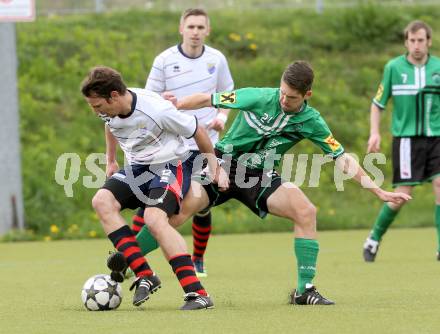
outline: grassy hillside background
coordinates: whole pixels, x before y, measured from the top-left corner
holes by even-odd
[[[88,109],[79,92],[79,84],[91,66],[103,64],[120,70],[129,85],[143,87],[154,57],[164,49],[180,40],[177,31],[178,13],[133,11],[109,14],[40,18],[34,23],[17,24],[22,150],[27,233],[23,234],[10,234],[5,239],[44,237],[48,239],[101,236],[102,231],[89,203],[96,190],[83,186],[83,176],[94,176],[85,167],[86,158],[93,152],[104,152],[103,123]],[[369,132],[369,106],[381,77],[383,67],[387,60],[404,52],[401,31],[411,19],[422,19],[431,24],[435,31],[440,32],[440,7],[406,8],[399,10],[370,6],[363,6],[345,10],[327,11],[322,15],[309,11],[283,9],[279,10],[245,12],[226,10],[210,12],[213,31],[206,43],[223,51],[227,57],[237,87],[254,86],[277,86],[284,67],[295,59],[307,59],[315,67],[316,79],[311,104],[321,111],[337,138],[349,152],[355,152],[363,159]],[[373,195],[360,189],[354,182],[345,182],[345,192],[337,192],[333,183],[333,164],[327,164],[322,172],[319,187],[307,187],[308,177],[302,189],[319,208],[319,229],[370,227],[381,204]],[[215,209],[215,232],[242,232],[291,230],[291,223],[270,216],[263,222],[236,201]],[[415,200],[407,206],[399,217],[397,226],[431,226],[433,222],[433,199],[431,187],[426,185],[415,190]],[[81,158],[80,178],[73,186],[73,197],[66,197],[63,187],[55,182],[55,168],[58,157],[65,152],[77,153]],[[386,112],[383,119],[383,151],[389,158],[390,148],[389,123],[390,113]],[[292,153],[322,153],[307,141],[296,147]],[[438,55],[440,50],[440,33],[434,33],[432,52]],[[386,187],[390,190],[390,162],[381,167],[386,175]],[[190,231],[188,223],[182,231]]]

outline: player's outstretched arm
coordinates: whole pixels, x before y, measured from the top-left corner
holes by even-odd
[[[190,110],[199,109],[205,107],[210,107],[212,106],[211,101],[211,94],[203,93],[197,93],[184,97],[177,101],[176,108],[179,110]]]
[[[388,192],[382,189],[374,183],[374,182],[362,168],[354,158],[348,154],[345,153],[336,159],[336,164],[338,168],[342,170],[345,174],[352,175],[355,180],[364,188],[370,191],[383,201],[388,202],[392,202],[398,204],[405,202],[411,199],[410,195],[404,193],[400,193]]]

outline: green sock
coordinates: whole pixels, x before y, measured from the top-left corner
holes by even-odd
[[[395,211],[390,208],[385,202],[381,209],[373,227],[371,238],[372,239],[376,241],[380,241],[382,237],[386,232],[389,227],[395,218],[399,211],[399,210]]]
[[[301,294],[305,291],[305,287],[307,283],[311,283],[315,275],[316,271],[316,267],[317,257],[319,250],[319,245],[317,241],[313,239],[295,238],[294,241],[294,250],[297,260],[297,266],[298,280],[297,291]]]
[[[436,205],[435,208],[435,223],[437,231],[438,241],[438,252],[440,252],[440,205]]]
[[[140,230],[136,236],[136,239],[141,249],[142,256],[143,255],[145,255],[158,248],[159,246],[158,242],[156,240],[151,234],[146,225],[144,225],[141,230]]]

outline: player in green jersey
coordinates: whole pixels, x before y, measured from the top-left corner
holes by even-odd
[[[440,176],[440,131],[440,58],[429,54],[429,48],[432,43],[432,30],[427,24],[421,21],[413,21],[404,29],[405,43],[407,53],[391,60],[386,64],[379,88],[371,106],[370,118],[371,122],[370,137],[368,143],[368,152],[379,152],[381,139],[380,132],[380,116],[388,101],[392,96],[393,102],[392,126],[393,144],[393,184],[396,192],[411,194],[414,186],[432,180],[435,196],[435,223],[437,230],[438,240],[437,259],[440,260]],[[363,247],[364,261],[373,262],[377,254],[380,241],[405,202],[399,203],[385,203],[379,213],[372,230]]]
[[[336,140],[319,112],[307,103],[312,94],[313,71],[308,63],[299,60],[289,65],[283,74],[279,88],[246,88],[233,91],[214,94],[199,93],[175,101],[179,110],[190,110],[213,106],[218,108],[239,109],[240,111],[224,138],[216,144],[216,155],[223,163],[223,168],[229,172],[229,189],[220,189],[206,178],[191,183],[191,189],[183,200],[180,213],[170,219],[170,224],[176,227],[182,224],[186,219],[203,209],[221,204],[232,198],[239,200],[260,217],[264,217],[267,213],[286,218],[293,222],[295,230],[294,250],[297,260],[298,283],[296,289],[292,292],[290,302],[294,304],[330,305],[334,303],[321,295],[316,289],[312,282],[315,275],[319,245],[316,239],[316,208],[298,187],[292,183],[282,179],[274,169],[278,164],[283,154],[302,139],[308,139],[321,148],[325,154],[335,159],[338,167],[345,172],[350,172],[354,179],[376,195],[383,201],[399,203],[410,199],[409,194],[386,192],[377,186],[351,156],[345,154],[342,145]],[[144,226],[143,231],[149,232]]]
[[[223,168],[229,171],[230,184],[228,190],[222,191],[214,184],[204,181],[192,182],[191,189],[183,201],[181,212],[170,220],[174,227],[182,224],[187,218],[205,208],[219,205],[233,198],[240,201],[261,217],[269,213],[289,219],[294,224],[295,234],[293,249],[297,259],[298,286],[291,294],[291,304],[315,304],[330,305],[334,303],[324,297],[317,291],[312,282],[315,275],[319,245],[316,239],[316,208],[300,189],[292,183],[281,179],[274,169],[285,152],[303,139],[308,139],[321,148],[325,154],[334,158],[338,167],[345,172],[352,171],[353,178],[383,201],[399,203],[410,199],[409,194],[386,192],[377,186],[353,158],[344,152],[342,145],[336,140],[319,112],[307,103],[312,94],[313,71],[309,64],[303,61],[298,61],[289,65],[283,74],[279,88],[244,88],[233,91],[214,94],[195,94],[177,101],[177,108],[183,110],[212,106],[220,108],[236,109],[241,110],[224,138],[216,144],[216,156],[224,161]]]

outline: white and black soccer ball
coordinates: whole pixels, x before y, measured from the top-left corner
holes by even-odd
[[[91,311],[115,310],[121,303],[122,299],[122,289],[120,284],[112,280],[109,275],[101,274],[90,277],[87,281],[86,281],[82,289],[81,296],[84,306]]]

